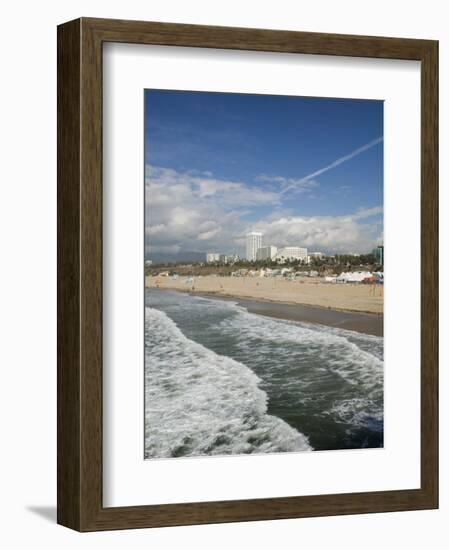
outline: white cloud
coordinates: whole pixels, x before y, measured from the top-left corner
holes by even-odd
[[[368,209],[362,208],[356,211],[356,213],[352,215],[352,219],[357,220],[364,219],[378,215],[383,213],[383,207],[381,206],[377,206]]]
[[[365,220],[370,217],[376,216],[382,213],[382,207],[369,208],[371,209],[360,210],[353,214],[345,216],[305,217],[297,216],[280,216],[276,219],[264,220],[257,223],[254,228],[264,234],[263,240],[267,244],[273,244],[277,246],[304,246],[311,250],[316,249],[329,253],[365,253],[371,250],[382,238],[381,233],[382,223],[375,220],[370,223],[359,223],[360,220]]]
[[[179,250],[204,252],[214,249],[230,252],[235,249],[234,238],[239,231],[243,231],[242,217],[256,206],[279,203],[278,194],[258,188],[254,188],[244,183],[213,178],[210,174],[186,172],[179,172],[166,168],[146,166],[146,251],[151,252],[167,252],[177,246]]]
[[[199,232],[198,238],[201,242],[206,240],[208,241],[212,239],[220,233],[220,228],[216,228],[211,230],[200,233]]]
[[[214,178],[204,174],[199,175],[190,171],[181,173],[171,169],[146,165],[146,181],[147,185],[151,184],[151,191],[158,202],[164,202],[175,190],[178,195],[194,196],[200,199],[213,198],[223,204],[236,207],[247,206],[255,206],[265,204],[279,204],[280,198],[277,192],[269,191],[240,182]]]
[[[146,176],[146,252],[151,253],[176,253],[180,251],[215,251],[225,253],[243,253],[245,242],[244,236],[247,231],[255,229],[264,232],[264,243],[280,246],[296,245],[331,253],[367,252],[381,240],[382,224],[378,219],[383,207],[364,208],[346,216],[308,217],[299,216],[291,209],[283,209],[280,197],[281,190],[276,192],[262,189],[240,182],[213,178],[210,174],[184,173],[165,168],[148,166]],[[263,219],[253,223],[246,221],[262,206],[266,212],[266,206],[271,207]],[[277,184],[281,186],[289,185],[288,179],[279,177]]]

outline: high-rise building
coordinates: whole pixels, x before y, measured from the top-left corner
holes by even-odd
[[[259,260],[272,260],[275,256],[277,252],[277,247],[275,246],[266,246],[259,248],[256,253],[256,259]]]
[[[253,231],[246,235],[246,258],[248,261],[252,261],[256,260],[257,256],[257,250],[262,248],[262,233]]]
[[[372,250],[372,254],[376,257],[376,261],[381,265],[383,266],[384,262],[384,247],[385,246],[381,245]]]
[[[290,260],[303,260],[307,261],[307,248],[295,247],[285,247],[280,249],[279,249],[274,259],[281,261],[279,262],[284,262]]]

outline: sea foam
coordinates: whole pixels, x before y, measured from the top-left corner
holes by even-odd
[[[263,386],[273,397],[281,392],[286,402],[297,401],[295,406],[299,407],[312,399],[326,403],[319,414],[331,416],[337,421],[349,424],[355,429],[365,426],[374,431],[383,431],[383,338],[325,326],[269,318],[241,311],[221,322],[219,329],[222,334],[231,336],[238,341],[240,356],[253,370],[260,371],[263,379]],[[348,389],[343,392],[337,392],[333,398],[327,381],[339,376]],[[323,394],[323,388],[327,388],[327,392]]]
[[[267,414],[268,395],[259,386],[261,379],[244,364],[231,358],[221,355],[186,337],[172,320],[164,312],[150,307],[145,307],[145,458],[210,455],[265,453],[312,450],[307,437],[278,417]]]

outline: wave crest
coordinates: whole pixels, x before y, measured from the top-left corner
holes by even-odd
[[[307,438],[280,418],[267,414],[268,395],[259,388],[260,379],[244,364],[225,356],[219,355],[186,337],[172,320],[161,311],[146,306],[145,343],[145,458],[162,458],[182,456],[245,454],[312,450]]]

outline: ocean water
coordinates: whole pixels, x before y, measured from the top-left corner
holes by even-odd
[[[347,449],[383,446],[383,338],[315,324],[285,321],[249,313],[235,302],[201,297],[168,291],[146,291],[145,300],[145,458]]]

